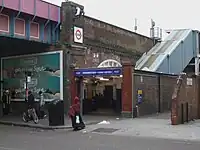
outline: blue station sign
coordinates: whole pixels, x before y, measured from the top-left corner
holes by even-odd
[[[81,77],[90,76],[118,76],[122,74],[122,68],[105,68],[107,69],[103,68],[98,69],[100,68],[91,68],[89,69],[76,69],[75,72],[75,76],[79,77],[83,76]]]

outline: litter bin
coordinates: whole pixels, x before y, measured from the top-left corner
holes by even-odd
[[[138,113],[138,106],[137,106],[133,108],[133,118],[137,118],[139,114]]]
[[[0,103],[0,117],[4,116],[3,115],[3,105],[1,101]]]
[[[64,125],[64,108],[63,101],[59,99],[57,99],[53,100],[53,101],[49,103],[48,114],[49,112],[49,126],[60,126]]]

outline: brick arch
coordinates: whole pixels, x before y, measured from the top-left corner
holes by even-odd
[[[108,59],[106,60],[105,60],[98,65],[98,68],[102,68],[115,67],[122,67],[121,63],[113,59]]]

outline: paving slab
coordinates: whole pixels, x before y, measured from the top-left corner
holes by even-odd
[[[133,119],[129,119],[117,120],[119,121],[113,120],[108,123],[110,124],[100,124],[92,125],[87,128],[85,132],[92,132],[97,129],[102,128],[112,128],[117,129],[117,130],[111,133],[103,133],[99,132],[98,134],[106,134],[123,136],[138,137],[159,138],[166,139],[187,140],[200,141],[200,120],[196,120],[185,124],[179,125],[174,126],[170,124],[170,119],[166,118],[168,117],[162,117],[165,119],[161,119],[163,118],[158,116],[157,117],[153,116],[145,118],[143,118],[145,117]]]
[[[65,125],[61,126],[49,126],[48,118],[39,120],[39,121],[38,125],[31,121],[27,123],[23,122],[22,118],[19,116],[7,115],[9,116],[5,116],[1,118],[0,119],[0,124],[7,125],[17,126],[24,127],[36,128],[48,130],[61,129],[70,129],[71,127],[71,121],[66,115],[65,118]],[[83,116],[83,119],[86,125],[98,124],[100,122],[106,119],[107,120],[111,120],[116,119],[112,116],[94,116]]]

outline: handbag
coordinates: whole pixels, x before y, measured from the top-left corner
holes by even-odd
[[[80,119],[79,116],[76,116],[76,123],[79,124],[80,123]]]

